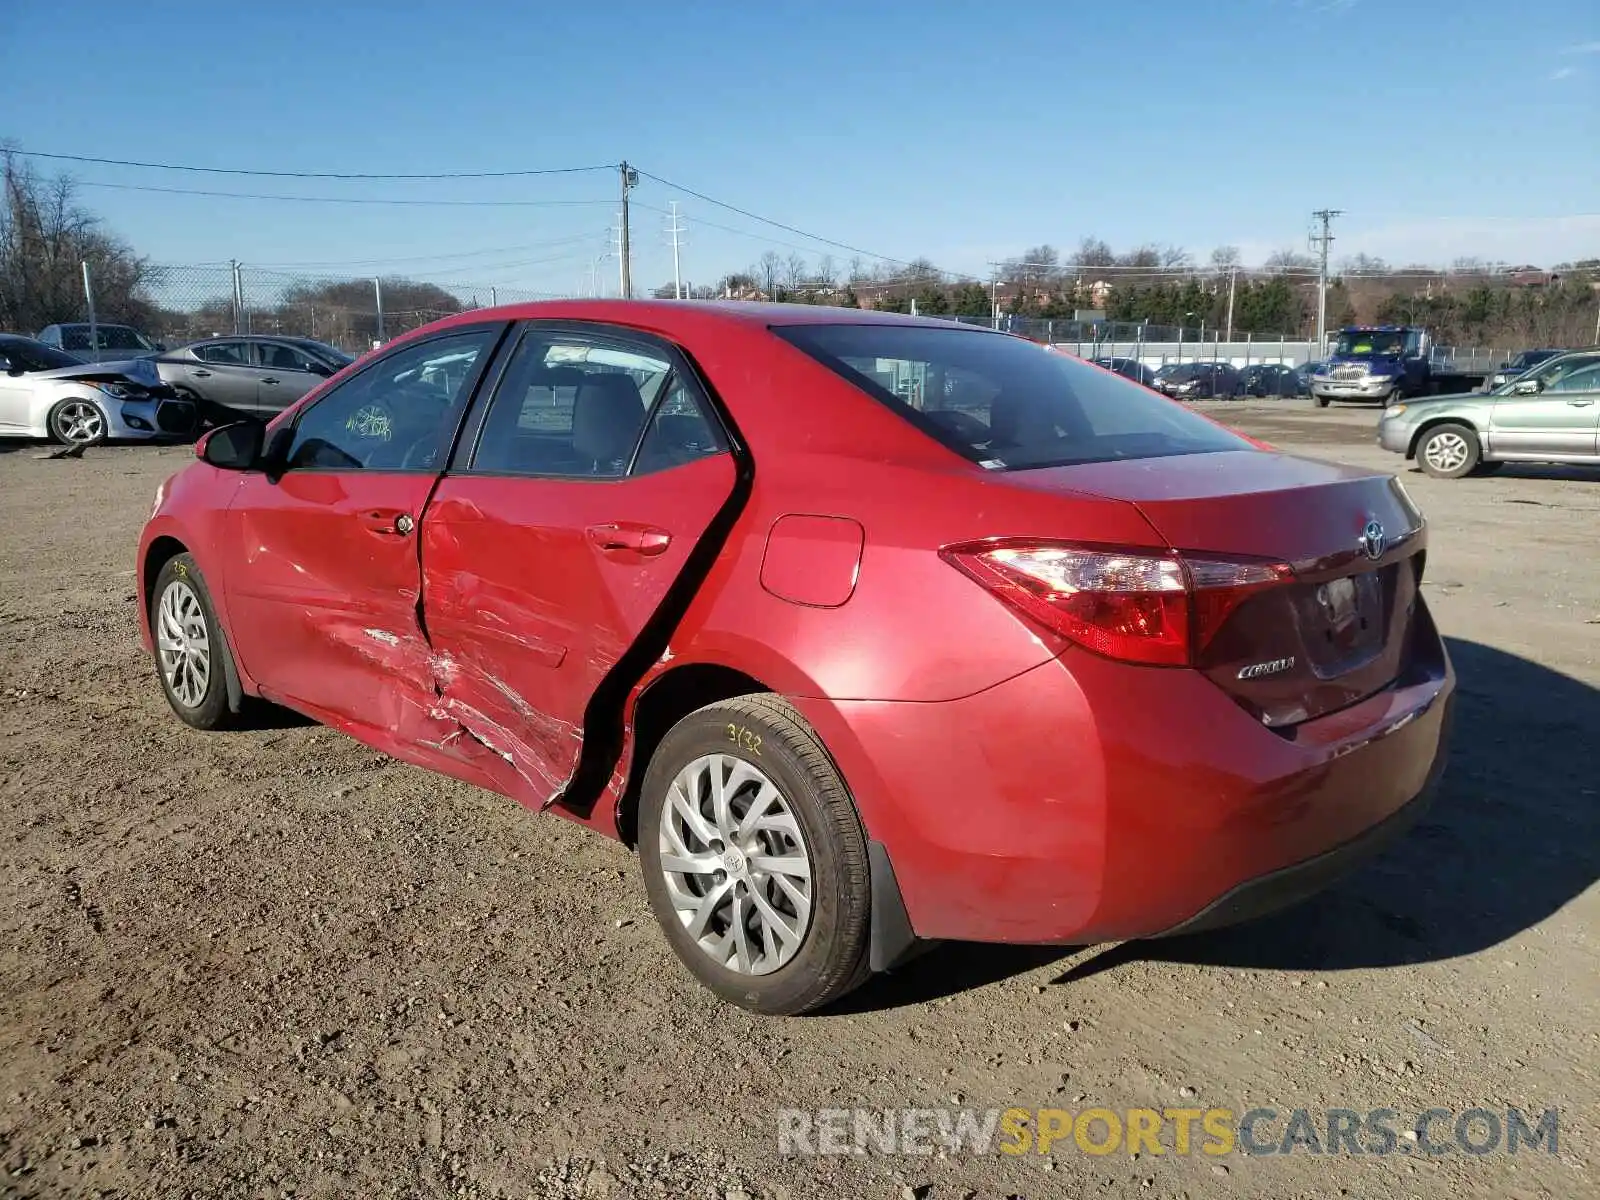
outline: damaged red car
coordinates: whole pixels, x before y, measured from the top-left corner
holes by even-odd
[[[1412,822],[1443,765],[1455,677],[1421,591],[1427,525],[1393,477],[1272,452],[1130,381],[1008,334],[946,322],[816,307],[581,300],[473,311],[425,327],[348,367],[274,420],[212,430],[193,464],[163,484],[138,551],[144,636],[175,714],[201,730],[247,720],[255,697],[292,708],[389,754],[580,822],[636,848],[654,915],[689,970],[723,999],[765,1013],[811,1011],[935,940],[1078,944],[1150,937],[1237,921],[1310,895]]]

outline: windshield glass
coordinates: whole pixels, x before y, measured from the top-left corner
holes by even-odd
[[[99,350],[127,350],[146,351],[155,349],[154,345],[130,327],[114,325],[98,325],[95,330]],[[62,327],[63,346],[70,350],[90,350],[90,328],[87,324]]]
[[[331,345],[309,338],[296,339],[298,344],[314,355],[321,358],[330,363],[341,367],[348,364],[354,360],[353,356]]]
[[[42,371],[65,367],[82,365],[82,360],[70,354],[38,342],[24,339],[0,339],[0,353],[13,367],[25,372]]]
[[[1519,354],[1510,362],[1509,369],[1516,370],[1525,370],[1554,357],[1560,351],[1550,350],[1526,351]]]
[[[833,370],[956,453],[989,469],[1022,469],[1114,460],[1251,449],[1246,440],[1118,375],[1097,370],[1078,359],[1012,336],[958,328],[844,324],[780,327],[772,331]]]
[[[1340,356],[1368,355],[1395,356],[1402,353],[1405,343],[1405,335],[1397,331],[1358,331],[1341,334],[1334,348],[1334,354]]]

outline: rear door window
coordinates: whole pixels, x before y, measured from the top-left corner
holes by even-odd
[[[1253,448],[1246,440],[1116,374],[1017,337],[954,326],[817,324],[773,328],[775,334],[830,368],[954,452],[992,471]]]

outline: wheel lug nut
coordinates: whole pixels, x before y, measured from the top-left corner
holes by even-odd
[[[719,885],[726,881],[727,877],[726,872],[720,869],[713,872],[713,883]]]

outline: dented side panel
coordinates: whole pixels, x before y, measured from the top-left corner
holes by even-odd
[[[439,708],[500,755],[503,790],[528,806],[543,808],[558,800],[577,766],[590,699],[623,654],[650,625],[684,562],[734,488],[734,459],[727,453],[655,474],[612,480],[448,476],[440,482],[422,525],[423,612],[433,653],[450,665],[440,676]],[[667,535],[665,548],[631,549],[615,531],[640,528]]]

